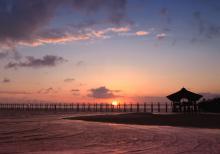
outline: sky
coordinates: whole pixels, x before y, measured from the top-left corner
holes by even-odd
[[[137,101],[166,101],[165,97],[171,93],[175,92],[184,87],[194,92],[210,95],[218,95],[220,91],[220,84],[219,80],[220,74],[220,19],[220,2],[215,0],[119,0],[15,0],[0,0],[0,102],[89,102],[118,100],[122,102]]]

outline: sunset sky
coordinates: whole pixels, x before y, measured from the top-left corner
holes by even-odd
[[[199,93],[220,94],[220,19],[220,1],[216,0],[61,0],[0,0],[0,102],[11,101],[17,101],[21,102],[30,101],[80,102],[89,101],[110,101],[114,100],[127,101],[147,101],[154,98],[163,99],[167,95],[178,90],[184,86],[190,90]]]

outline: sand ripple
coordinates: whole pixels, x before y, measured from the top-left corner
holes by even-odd
[[[5,119],[1,117],[0,122],[0,153],[40,153],[38,154],[47,153],[63,153],[67,154],[76,153],[134,153],[138,154],[145,153],[173,153],[177,154],[190,153],[214,153],[218,154],[220,150],[220,129],[178,128],[179,127],[157,126],[147,126],[129,125],[113,124],[89,122],[66,120],[62,119],[62,115],[49,116],[45,115],[41,116],[35,115],[33,116],[29,116],[25,118],[12,119],[12,118]]]

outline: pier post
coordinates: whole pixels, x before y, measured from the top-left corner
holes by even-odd
[[[151,113],[153,113],[153,103],[151,103]]]
[[[95,112],[97,112],[98,111],[97,106],[97,102],[95,105]]]
[[[167,101],[165,105],[166,107],[166,112],[168,112],[168,110]]]
[[[105,107],[105,111],[108,112],[108,104],[106,102]]]
[[[118,107],[118,112],[122,111],[121,110],[120,106],[121,107],[120,103],[119,102]]]
[[[77,102],[77,107],[76,111],[79,112],[79,104]]]
[[[146,112],[146,101],[144,104],[144,112]]]
[[[90,104],[88,103],[87,111],[90,111]]]
[[[100,112],[102,112],[102,103],[100,103]]]
[[[124,103],[124,110],[122,111],[126,112],[126,103]]]
[[[136,107],[137,105],[137,111],[135,112],[139,112],[139,103],[137,103]]]
[[[160,103],[158,101],[158,112],[160,112]]]
[[[130,112],[134,111],[133,110],[133,106],[134,105],[130,104]]]
[[[83,110],[85,113],[86,109],[86,105],[87,104],[83,103]]]
[[[111,112],[114,112],[114,105],[111,104]]]

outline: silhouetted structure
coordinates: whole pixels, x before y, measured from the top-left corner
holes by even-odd
[[[212,98],[214,99],[205,100],[205,99],[199,103],[199,108],[204,112],[211,112],[220,113],[220,98]]]
[[[172,101],[172,108],[173,112],[180,112],[184,111],[185,112],[198,111],[198,106],[197,102],[201,97],[202,99],[202,95],[197,94],[187,90],[188,89],[182,88],[181,90],[166,97],[168,98],[168,99]]]

